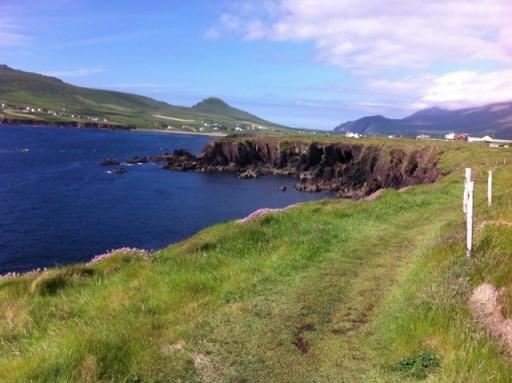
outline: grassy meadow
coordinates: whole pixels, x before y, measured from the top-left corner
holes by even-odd
[[[226,222],[204,230],[191,238],[156,252],[146,259],[126,252],[91,265],[73,265],[0,281],[0,382],[405,382],[512,382],[512,364],[504,348],[473,320],[466,303],[473,288],[485,281],[500,287],[512,286],[512,229],[492,224],[478,227],[484,221],[512,221],[512,157],[507,149],[493,149],[480,145],[438,143],[445,149],[440,166],[448,174],[436,184],[416,186],[402,192],[388,190],[376,201],[329,200],[309,202],[280,213],[269,214],[247,223]],[[465,257],[461,192],[465,166],[472,166],[476,185],[475,255],[471,261]],[[493,208],[486,207],[487,169],[495,168],[495,195]],[[420,145],[412,141],[389,141],[394,145]],[[512,313],[512,298],[506,308]]]

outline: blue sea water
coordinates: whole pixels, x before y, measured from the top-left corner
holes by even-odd
[[[127,174],[108,174],[109,168],[97,164],[101,159],[109,157],[125,160],[135,156],[154,155],[182,147],[196,153],[213,138],[148,132],[126,132],[55,128],[44,128],[0,125],[0,274],[10,271],[25,271],[30,269],[85,261],[106,250],[126,246],[148,249],[158,249],[185,238],[212,224],[243,217],[255,210],[264,207],[276,208],[303,201],[330,197],[326,194],[311,194],[296,191],[293,187],[296,181],[286,177],[268,176],[253,180],[239,180],[235,174],[207,174],[191,172],[175,172],[162,169],[162,164],[153,163],[126,167]],[[289,188],[286,193],[279,190],[284,184]]]

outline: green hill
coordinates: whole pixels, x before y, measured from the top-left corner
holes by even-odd
[[[113,91],[84,88],[68,84],[57,78],[16,70],[4,65],[0,65],[0,104],[6,104],[0,111],[0,117],[15,119],[31,119],[50,122],[68,122],[75,121],[79,123],[98,122],[129,126],[140,128],[169,129],[184,131],[226,132],[239,131],[270,131],[285,132],[291,129],[262,119],[251,114],[230,106],[220,99],[211,97],[204,100],[192,107],[175,106],[143,96]]]

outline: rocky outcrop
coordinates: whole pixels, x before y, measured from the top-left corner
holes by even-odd
[[[165,168],[175,170],[192,170],[204,172],[224,171],[237,172],[241,178],[253,178],[268,174],[280,174],[298,178],[296,189],[311,192],[327,191],[335,192],[341,197],[358,199],[371,194],[382,188],[399,188],[411,185],[434,182],[440,175],[437,165],[441,152],[433,147],[425,147],[416,149],[392,148],[386,145],[317,142],[311,143],[264,140],[255,138],[248,140],[218,140],[207,145],[202,152],[195,156],[183,150],[175,151],[173,155],[168,157]]]
[[[108,166],[112,166],[119,165],[120,163],[117,159],[113,158],[108,158],[101,160],[99,164],[101,165]]]
[[[169,160],[171,156],[170,155],[169,153],[165,153],[161,155],[151,156],[135,156],[132,158],[125,161],[128,164],[141,164],[151,162],[158,162],[165,161]]]
[[[115,174],[123,174],[127,173],[127,170],[125,168],[121,167],[114,169],[113,172]]]

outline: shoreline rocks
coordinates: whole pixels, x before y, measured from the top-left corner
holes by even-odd
[[[184,150],[176,150],[172,155],[167,157],[164,168],[171,170],[207,172],[235,172],[242,179],[251,179],[270,174],[291,176],[298,179],[296,190],[310,192],[335,192],[338,197],[345,198],[361,199],[383,188],[391,188],[398,189],[417,184],[434,182],[442,175],[437,166],[441,152],[437,148],[427,146],[406,151],[402,148],[392,148],[384,145],[316,142],[311,143],[276,141],[254,138],[241,141],[227,139],[218,140],[206,145],[202,152],[195,156]]]
[[[113,158],[107,158],[102,160],[101,160],[99,164],[105,166],[115,166],[120,164],[120,163],[117,159]]]
[[[127,173],[127,170],[125,168],[121,167],[117,168],[112,171],[114,174],[123,174]]]

